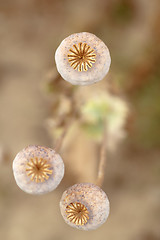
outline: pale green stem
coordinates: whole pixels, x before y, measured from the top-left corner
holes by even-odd
[[[98,174],[96,182],[96,185],[100,187],[102,186],[104,179],[105,171],[106,155],[106,141],[107,137],[106,134],[107,136],[106,124],[104,124],[104,131],[101,145],[100,154],[100,158],[98,170]]]

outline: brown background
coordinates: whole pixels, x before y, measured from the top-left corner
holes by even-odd
[[[32,239],[36,240],[71,239],[77,240],[82,239],[156,240],[160,239],[160,131],[159,127],[160,119],[160,24],[160,0],[149,1],[143,0],[115,0],[111,1],[99,0],[54,0],[0,0],[0,7],[0,150],[0,239],[11,240],[25,240]],[[12,172],[12,162],[16,153],[28,144],[40,144],[53,147],[53,140],[46,126],[47,119],[54,116],[54,109],[52,104],[54,100],[54,94],[46,92],[46,86],[47,82],[46,77],[47,73],[55,67],[54,52],[61,41],[71,33],[85,31],[94,33],[106,43],[111,52],[112,62],[109,79],[114,82],[114,94],[123,95],[130,106],[131,113],[126,126],[127,136],[114,152],[108,157],[105,180],[103,188],[110,200],[111,206],[110,216],[105,224],[95,231],[87,232],[79,231],[71,228],[64,223],[59,211],[59,202],[62,192],[71,185],[79,181],[93,181],[96,175],[96,162],[91,160],[95,157],[95,143],[88,139],[80,132],[73,146],[71,139],[68,156],[75,159],[66,167],[66,175],[60,186],[52,193],[42,196],[30,196],[21,191],[15,183]],[[76,159],[79,170],[74,166]],[[65,160],[65,151],[61,153]],[[89,163],[87,167],[87,158]]]

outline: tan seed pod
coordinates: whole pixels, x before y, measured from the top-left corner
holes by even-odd
[[[103,79],[106,74],[108,73],[111,61],[110,54],[108,49],[104,42],[94,35],[94,34],[86,32],[82,32],[80,33],[76,33],[69,36],[63,40],[57,49],[55,55],[55,60],[58,71],[63,78],[74,85],[89,85],[99,81]]]
[[[109,201],[106,194],[105,193],[102,189],[95,185],[91,183],[79,183],[81,184],[76,184],[66,190],[63,194],[60,203],[60,210],[63,217],[66,223],[75,228],[77,228],[83,230],[91,230],[95,229],[99,227],[105,222],[108,217],[109,213]]]
[[[43,194],[51,191],[55,189],[59,184],[63,177],[64,173],[64,164],[62,159],[59,154],[56,153],[53,149],[45,147],[39,146],[31,145],[25,148],[17,154],[13,162],[13,172],[17,185],[24,191],[31,194]]]

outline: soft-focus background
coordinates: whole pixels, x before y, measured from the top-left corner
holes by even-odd
[[[0,0],[0,6],[0,157],[0,239],[11,240],[26,240],[30,239],[39,240],[85,239],[134,240],[160,240],[160,87],[160,0],[80,0]],[[110,200],[111,206],[110,216],[105,224],[95,231],[85,232],[73,229],[64,223],[59,210],[59,202],[62,192],[68,187],[78,182],[95,181],[97,172],[99,145],[99,141],[87,135],[84,128],[76,123],[67,135],[63,146],[61,150],[61,154],[66,164],[66,174],[59,187],[53,192],[43,196],[31,196],[21,191],[15,183],[12,172],[12,162],[17,152],[29,144],[37,144],[54,147],[55,137],[60,133],[55,133],[56,126],[63,128],[65,114],[71,114],[71,95],[74,91],[74,101],[79,102],[80,98],[86,99],[91,91],[96,94],[97,90],[102,88],[106,83],[109,94],[122,100],[127,107],[127,114],[119,132],[114,132],[110,140],[108,136],[108,143],[112,142],[112,146],[107,155],[106,173],[103,188]],[[73,33],[83,31],[92,32],[104,41],[110,50],[112,61],[110,72],[104,80],[90,87],[82,87],[74,89],[67,83],[61,79],[57,80],[54,58],[55,50],[63,39]],[[118,136],[123,130],[123,138]]]

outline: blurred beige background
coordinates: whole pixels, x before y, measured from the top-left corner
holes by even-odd
[[[0,239],[11,240],[26,240],[30,239],[39,240],[85,239],[134,240],[160,240],[160,132],[159,128],[160,116],[160,32],[159,24],[160,20],[160,0],[147,0],[84,0],[78,1],[74,0],[0,0],[0,7],[0,143]],[[47,92],[47,73],[55,68],[54,55],[56,49],[62,40],[70,34],[83,31],[92,32],[104,41],[110,50],[112,61],[110,72],[107,78],[110,83],[110,91],[116,95],[121,96],[127,101],[130,108],[130,115],[125,127],[127,136],[108,157],[107,161],[105,181],[102,188],[107,194],[110,200],[111,208],[110,216],[105,224],[95,231],[85,232],[73,229],[65,224],[60,214],[59,207],[59,201],[62,193],[67,187],[80,181],[94,181],[97,173],[97,151],[95,142],[88,138],[79,130],[76,136],[66,139],[66,148],[60,152],[65,160],[66,154],[66,174],[60,186],[52,193],[42,196],[30,196],[20,190],[15,183],[12,172],[12,162],[16,153],[29,144],[39,144],[52,147],[54,140],[47,126],[47,119],[54,118],[54,104],[56,94]],[[92,88],[101,87],[101,82]]]

